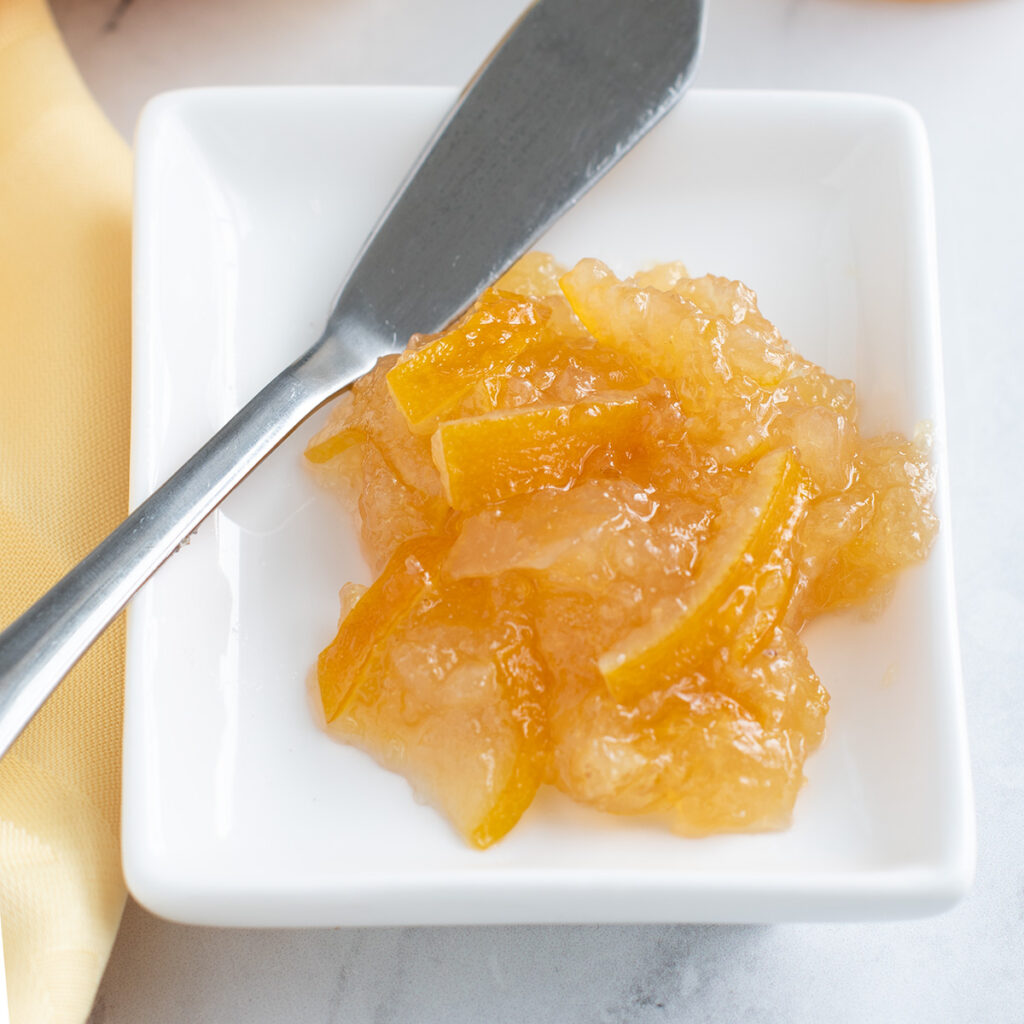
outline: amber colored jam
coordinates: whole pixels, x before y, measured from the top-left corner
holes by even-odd
[[[442,335],[414,337],[404,355],[383,359],[341,399],[305,454],[320,476],[357,505],[365,549],[378,577],[370,588],[346,584],[338,635],[319,657],[318,680],[329,730],[407,777],[474,846],[486,847],[512,828],[544,782],[593,807],[619,814],[658,814],[686,835],[779,828],[788,823],[807,756],[821,742],[829,700],[799,637],[803,625],[823,612],[883,597],[899,569],[924,560],[937,531],[926,451],[898,434],[864,438],[858,430],[854,386],[800,357],[758,310],[754,293],[743,284],[666,265],[621,282],[600,262],[586,259],[566,274],[543,254],[530,254],[496,283],[458,323]]]

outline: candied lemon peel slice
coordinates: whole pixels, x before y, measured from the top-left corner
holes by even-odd
[[[463,510],[548,487],[562,487],[579,476],[588,457],[600,446],[624,446],[634,431],[643,410],[637,394],[627,394],[569,404],[528,407],[443,422],[432,437],[432,456],[441,476],[445,493],[453,509]]]
[[[512,294],[491,290],[485,294],[465,319],[452,329],[400,360],[386,375],[388,390],[414,434],[430,433],[443,415],[450,411],[475,385],[493,374],[507,370],[512,360],[541,335],[543,327],[551,312],[544,304]]]
[[[316,443],[310,445],[304,453],[307,460],[315,464],[325,464],[338,455],[343,453],[356,445],[367,441],[368,435],[363,429],[356,427],[350,427],[342,430]]]
[[[698,565],[694,583],[675,614],[660,614],[600,656],[597,665],[612,695],[621,702],[633,701],[650,691],[663,688],[679,676],[698,668],[716,649],[739,646],[735,653],[742,661],[779,620],[792,592],[792,573],[786,551],[805,508],[805,477],[792,451],[779,450],[758,461],[734,502],[735,518],[725,512],[718,518],[731,520],[721,524]],[[782,577],[781,584],[766,588],[760,576],[766,571]],[[755,609],[762,589],[771,591],[768,605]]]
[[[371,677],[376,667],[375,657],[384,639],[393,633],[402,619],[434,584],[440,560],[450,546],[450,540],[429,536],[410,540],[398,548],[377,579],[361,596],[357,603],[343,620],[333,641],[319,655],[317,673],[321,701],[327,722],[335,720],[351,702],[358,691]]]
[[[488,811],[469,834],[469,841],[479,848],[486,848],[504,836],[520,819],[532,802],[547,774],[548,746],[547,728],[543,718],[544,669],[534,651],[534,628],[520,616],[510,616],[503,644],[495,658],[500,685],[511,700],[519,748],[511,770]]]

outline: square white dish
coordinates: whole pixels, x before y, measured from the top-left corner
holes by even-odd
[[[857,382],[867,430],[932,428],[942,531],[928,564],[902,577],[890,606],[872,622],[854,614],[817,623],[805,634],[812,660],[833,698],[825,744],[809,761],[792,826],[786,832],[685,841],[649,824],[590,813],[546,789],[508,838],[484,853],[469,849],[436,812],[416,802],[406,782],[322,733],[311,714],[307,684],[317,654],[335,633],[339,585],[368,577],[353,531],[339,526],[339,510],[302,469],[301,451],[324,414],[303,426],[240,487],[133,601],[129,615],[122,828],[124,867],[132,894],[155,913],[192,923],[280,926],[549,922],[853,920],[918,916],[943,910],[965,893],[973,872],[974,832],[953,596],[930,169],[924,132],[914,112],[890,100],[846,95],[694,92],[537,244],[566,262],[596,254],[622,273],[668,259],[745,281],[758,291],[762,309],[802,353]],[[396,88],[202,89],[162,96],[146,107],[137,136],[134,266],[133,504],[147,495],[275,373],[316,339],[341,278],[386,201],[455,95],[452,90]]]

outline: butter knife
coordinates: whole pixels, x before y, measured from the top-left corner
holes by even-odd
[[[541,0],[529,7],[469,83],[391,201],[357,259],[318,342],[267,385],[95,549],[0,636],[0,757],[10,746],[56,686],[132,596],[225,496],[306,417],[372,367],[379,357],[402,348],[413,331],[436,332],[454,318],[623,155],[671,108],[689,83],[697,64],[703,29],[703,0]]]

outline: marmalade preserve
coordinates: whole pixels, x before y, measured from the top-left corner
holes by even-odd
[[[384,358],[341,399],[305,454],[320,478],[354,503],[376,582],[342,588],[339,633],[318,659],[319,690],[329,731],[402,774],[475,846],[487,847],[511,829],[545,782],[580,802],[616,814],[658,814],[685,836],[785,827],[803,779],[804,760],[821,743],[829,701],[798,634],[806,623],[823,612],[883,598],[899,569],[925,559],[937,530],[926,451],[897,434],[866,438],[858,430],[854,386],[800,357],[758,310],[754,293],[743,284],[711,276],[694,278],[672,263],[621,281],[597,260],[584,260],[566,274],[544,253],[523,258],[446,333],[414,337],[404,355]]]

